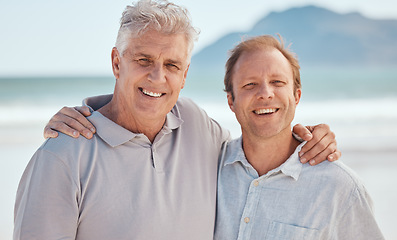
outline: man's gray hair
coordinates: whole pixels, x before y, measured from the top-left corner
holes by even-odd
[[[191,19],[188,10],[185,8],[169,2],[166,0],[141,0],[126,7],[120,20],[120,26],[115,46],[122,56],[127,47],[130,39],[139,37],[149,30],[154,30],[166,35],[175,34],[184,34],[188,44],[188,55],[190,59],[194,45],[194,41],[198,40],[199,30],[193,27]]]

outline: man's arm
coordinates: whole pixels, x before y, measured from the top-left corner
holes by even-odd
[[[77,202],[78,200],[78,185],[74,182],[69,169],[64,162],[49,152],[39,149],[32,158],[22,176],[17,192],[14,213],[14,240],[35,239],[75,239],[78,223],[79,210]]]
[[[301,138],[307,142],[300,152],[302,163],[308,162],[312,165],[315,165],[327,159],[330,161],[334,161],[340,159],[341,153],[337,148],[335,137],[335,135],[326,124],[321,124],[314,126],[305,126],[298,124],[294,126],[293,131]],[[44,130],[44,138],[54,138],[58,136],[58,131],[70,136],[76,138],[82,135],[88,139],[92,139],[92,134],[95,133],[95,127],[85,118],[91,114],[88,108],[84,106],[82,107],[64,107],[50,119]]]

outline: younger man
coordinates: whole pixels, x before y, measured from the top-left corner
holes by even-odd
[[[301,96],[301,86],[298,61],[290,51],[284,48],[282,43],[271,36],[259,36],[243,42],[232,50],[232,54],[226,64],[225,87],[230,108],[235,114],[242,130],[242,136],[225,145],[219,169],[218,182],[217,217],[215,235],[215,239],[342,239],[384,239],[373,216],[371,200],[363,185],[349,168],[340,162],[331,162],[325,161],[316,166],[302,165],[298,154],[304,143],[300,143],[292,136],[291,123]]]

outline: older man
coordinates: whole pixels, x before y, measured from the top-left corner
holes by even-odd
[[[97,134],[90,140],[82,138],[76,139],[61,135],[57,138],[46,141],[34,155],[24,173],[18,190],[15,209],[15,222],[14,239],[201,239],[212,239],[215,216],[217,160],[222,142],[229,138],[229,133],[212,120],[190,100],[177,98],[184,85],[196,31],[191,25],[185,10],[175,5],[165,2],[141,1],[127,8],[123,14],[116,46],[112,51],[112,65],[116,82],[113,97],[87,100],[87,104],[95,108],[95,104],[107,103],[96,111],[88,118],[97,126]]]
[[[18,189],[15,210],[15,222],[14,239],[212,239],[215,217],[216,190],[218,158],[222,143],[229,139],[229,132],[222,128],[191,101],[187,99],[178,99],[179,93],[184,86],[194,40],[197,34],[188,17],[186,10],[166,1],[158,2],[143,0],[125,9],[115,47],[112,51],[112,67],[116,82],[113,95],[86,99],[86,104],[91,107],[90,121],[96,125],[97,132],[90,141],[84,138],[73,139],[62,134],[57,138],[47,140],[38,150],[29,163],[23,175]],[[322,134],[313,137],[320,143],[312,148],[312,152],[338,157],[340,152],[334,152],[334,139],[328,131],[321,130]],[[324,144],[328,148],[317,147]]]
[[[221,160],[218,187],[218,201],[215,239],[269,239],[273,240],[296,239],[314,240],[321,239],[383,239],[374,217],[370,198],[362,184],[351,170],[339,162],[324,162],[316,166],[301,165],[298,153],[305,143],[301,143],[292,136],[291,123],[301,96],[301,86],[298,61],[291,52],[283,47],[282,43],[273,37],[264,35],[241,42],[233,51],[226,65],[225,85],[230,109],[234,112],[242,130],[242,137],[228,143],[224,150]]]

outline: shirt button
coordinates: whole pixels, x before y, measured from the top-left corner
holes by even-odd
[[[244,220],[245,223],[249,223],[250,219],[249,217],[245,217]]]
[[[257,182],[256,180],[254,183],[254,186],[258,186],[259,184],[258,180]]]

